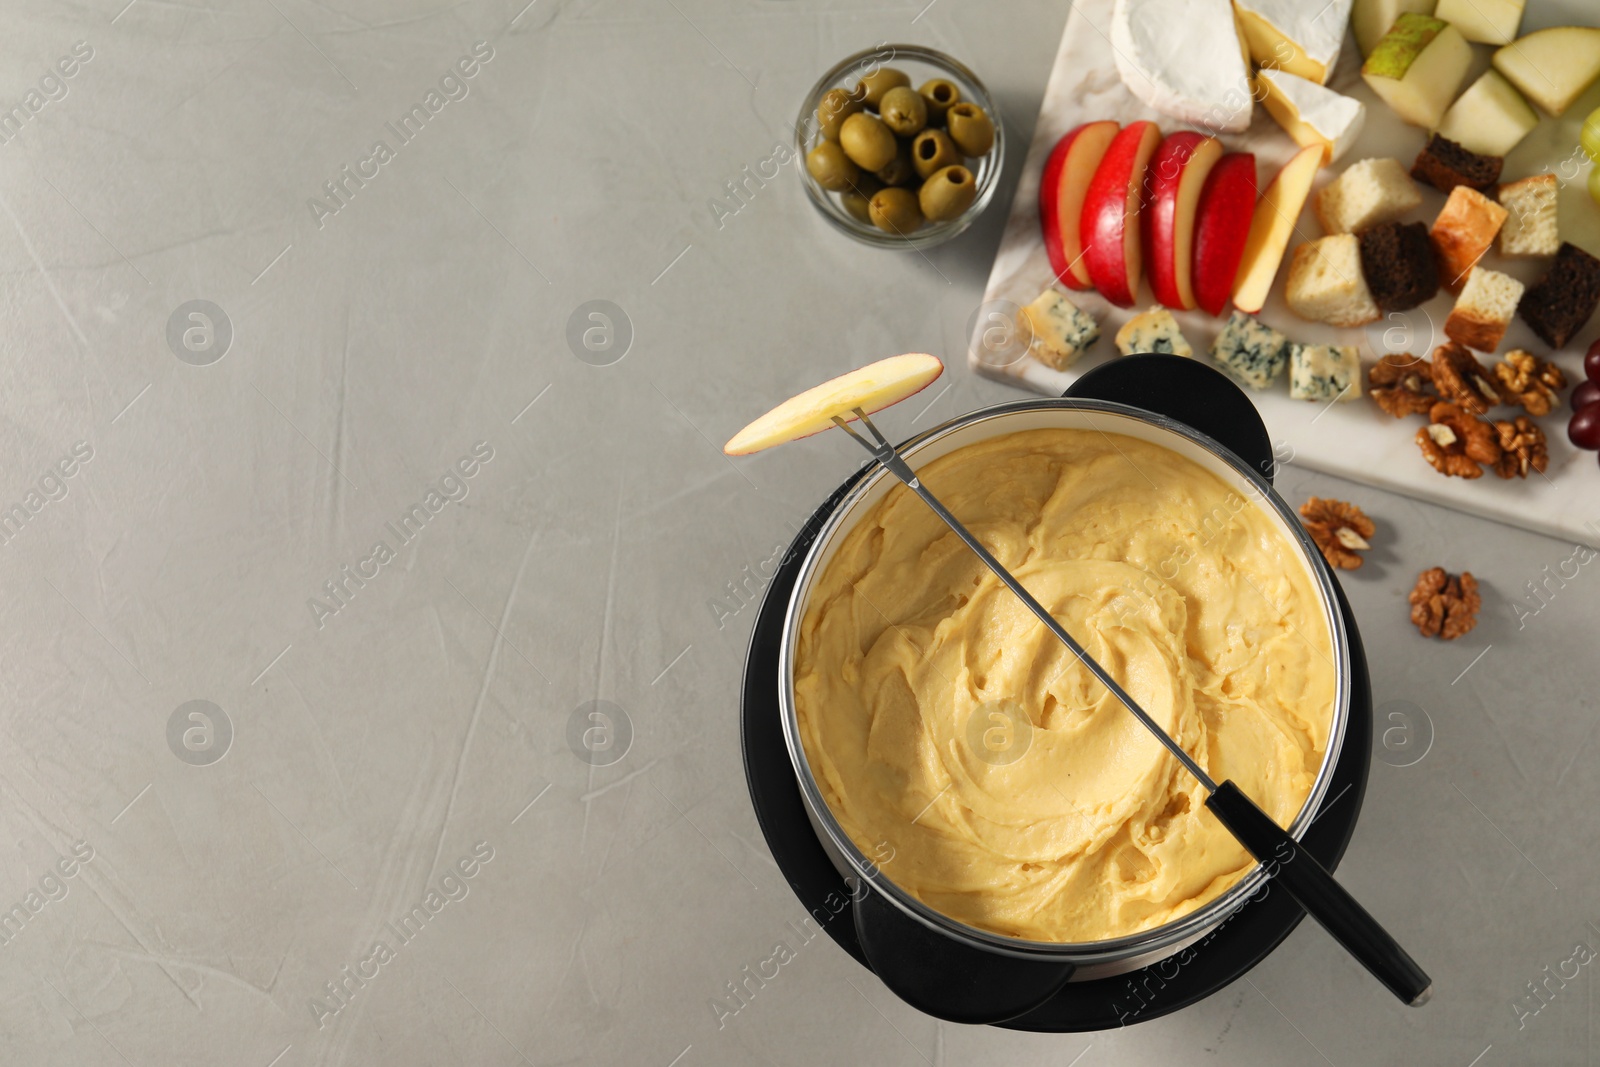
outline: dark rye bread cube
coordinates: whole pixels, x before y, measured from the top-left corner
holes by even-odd
[[[1466,185],[1481,192],[1487,191],[1498,183],[1502,170],[1503,158],[1476,154],[1457,143],[1435,134],[1417,158],[1411,171],[1412,178],[1431,185],[1448,194],[1456,185]]]
[[[1411,310],[1435,296],[1439,289],[1437,267],[1427,227],[1422,221],[1406,224],[1388,222],[1371,227],[1359,235],[1361,267],[1375,302],[1385,312]]]
[[[1539,337],[1554,348],[1561,348],[1584,326],[1600,303],[1600,260],[1570,243],[1563,242],[1547,274],[1526,292],[1518,307],[1518,313]]]

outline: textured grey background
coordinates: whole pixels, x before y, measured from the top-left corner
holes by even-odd
[[[1513,1001],[1596,932],[1595,625],[1600,563],[1589,564],[1520,630],[1510,603],[1573,547],[1291,469],[1281,482],[1294,502],[1313,492],[1359,500],[1382,525],[1373,560],[1346,583],[1368,643],[1378,698],[1423,708],[1437,737],[1414,767],[1378,763],[1342,877],[1437,976],[1433,1005],[1401,1009],[1315,928],[1304,926],[1246,981],[1178,1014],[1117,1033],[1049,1037],[940,1025],[905,1008],[830,942],[817,938],[720,1029],[711,1002],[803,915],[760,840],[739,768],[736,699],[752,610],[727,597],[857,460],[842,436],[732,464],[716,447],[759,407],[847,366],[908,349],[953,358],[948,390],[884,417],[898,433],[1013,394],[961,368],[962,330],[985,280],[1010,188],[972,233],[926,257],[868,252],[823,227],[788,169],[719,226],[711,202],[774,151],[812,79],[843,54],[883,40],[931,43],[969,62],[997,93],[1016,144],[1026,143],[1066,11],[1064,4],[725,2],[253,0],[210,7],[167,0],[7,3],[0,45],[0,105],[22,104],[79,40],[94,52],[1,146],[0,511],[20,502],[29,518],[0,548],[6,593],[0,637],[0,906],[23,905],[0,948],[0,1060],[8,1064],[698,1064],[1595,1063],[1592,963],[1518,1030]],[[1482,576],[1488,602],[1480,629],[1456,644],[1423,641],[1406,625],[1404,595],[1418,569],[1437,562]],[[632,323],[632,348],[608,367],[579,360],[567,346],[568,316],[589,300],[612,300]],[[591,766],[568,748],[569,718],[596,698],[624,709],[634,736],[620,761]],[[179,360],[167,343],[169,316],[191,299],[214,302],[234,331],[223,358]],[[403,147],[386,130],[480,40],[494,55]],[[405,546],[388,530],[481,441],[494,452],[423,527]],[[383,137],[395,154],[331,216],[307,204]],[[465,860],[474,872],[408,944],[388,928]],[[332,615],[307,606],[346,565],[377,572]],[[226,755],[207,764],[206,723],[174,712],[210,700],[232,724]],[[311,1006],[347,965],[373,975],[337,1013]],[[93,859],[52,875],[77,840]],[[79,441],[93,457],[51,477]],[[395,558],[363,565],[380,539]]]

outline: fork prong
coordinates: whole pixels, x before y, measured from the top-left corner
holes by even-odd
[[[832,421],[863,447],[876,456],[878,450],[863,437],[840,416],[836,415],[832,417]]]
[[[861,423],[866,427],[881,449],[892,449],[891,445],[862,408],[858,407],[852,410]]]

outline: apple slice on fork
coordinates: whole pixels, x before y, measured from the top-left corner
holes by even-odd
[[[746,455],[816,434],[835,425],[835,417],[854,422],[856,409],[869,415],[916,394],[940,376],[944,363],[930,354],[910,353],[890,357],[848,372],[794,396],[746,426],[727,442],[722,451],[729,456]]]

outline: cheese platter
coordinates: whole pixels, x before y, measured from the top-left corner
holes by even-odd
[[[1216,364],[1242,385],[1266,421],[1279,459],[1566,539],[1600,541],[1600,386],[1600,357],[1584,358],[1600,329],[1600,174],[1589,153],[1600,153],[1600,103],[1600,12],[1581,0],[1331,0],[1077,0],[1070,13],[986,293],[969,335],[968,363],[976,373],[1058,396],[1083,372],[1132,352],[1172,352]]]

